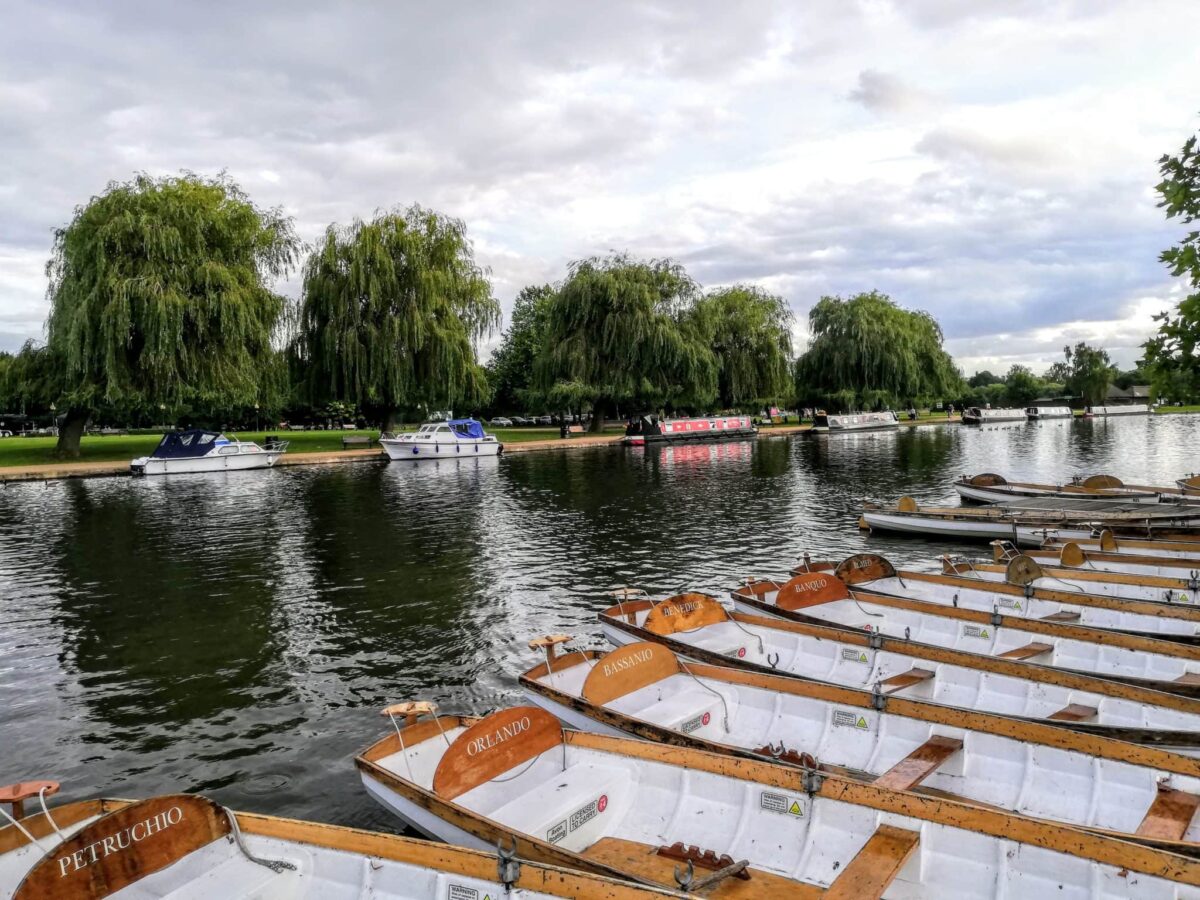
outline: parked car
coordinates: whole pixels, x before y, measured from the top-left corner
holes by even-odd
[[[512,420],[513,424],[517,426],[525,426],[531,424],[529,419],[525,417],[513,415]]]
[[[5,438],[13,436],[13,431],[0,429],[0,438]]]
[[[535,422],[539,425],[544,425],[546,426],[554,424],[552,416],[548,415],[543,415],[535,418]]]
[[[497,417],[490,420],[490,424],[494,427],[512,427],[514,424],[512,420],[506,417]]]

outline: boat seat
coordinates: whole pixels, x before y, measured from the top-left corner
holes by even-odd
[[[571,820],[572,814],[584,810],[602,796],[610,799],[631,782],[630,772],[624,768],[586,763],[577,763],[559,774],[547,778],[540,784],[522,792],[492,812],[480,811],[489,818],[519,831],[545,839],[556,825]],[[557,843],[577,830],[563,832]]]
[[[1095,717],[1098,713],[1097,708],[1080,704],[1073,703],[1047,717],[1049,720],[1076,722]]]
[[[663,698],[639,707],[626,710],[628,714],[648,722],[677,731],[685,723],[699,718],[706,712],[712,713],[722,702],[712,693],[692,684]],[[651,685],[647,690],[657,690],[657,685]]]
[[[1036,642],[1035,642],[997,654],[997,658],[1021,661],[1052,651],[1054,649],[1053,645]]]
[[[881,898],[917,847],[921,833],[884,824],[879,826],[868,841],[836,878],[824,895],[824,900]]]
[[[879,685],[882,692],[892,694],[935,677],[935,671],[915,667],[907,672],[894,675],[880,681]]]
[[[1200,803],[1200,796],[1183,791],[1166,787],[1160,784],[1156,796],[1136,832],[1138,836],[1157,840],[1176,841],[1182,840]]]
[[[1058,612],[1041,617],[1041,621],[1060,623],[1077,622],[1081,617],[1080,613],[1076,612],[1063,610]]]
[[[1191,672],[1187,672],[1174,680],[1174,683],[1182,685],[1200,685],[1200,673]]]
[[[963,740],[946,736],[934,735],[874,781],[875,785],[895,790],[909,790],[922,782],[952,755],[963,747]]]

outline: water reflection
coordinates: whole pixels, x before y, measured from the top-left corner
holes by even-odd
[[[13,486],[0,493],[0,782],[42,775],[63,779],[69,797],[198,788],[234,805],[369,827],[394,825],[364,797],[348,759],[383,726],[375,711],[386,702],[427,696],[454,710],[482,711],[516,698],[514,676],[535,661],[524,642],[536,634],[562,630],[599,646],[595,612],[611,587],[726,590],[739,576],[782,574],[804,550],[837,557],[870,547],[902,563],[924,560],[947,545],[863,534],[854,525],[862,498],[912,494],[927,502],[956,502],[949,482],[960,474],[994,470],[1012,478],[1060,480],[1105,470],[1128,480],[1164,483],[1197,468],[1191,448],[1199,418],[1168,417],[983,428],[925,426],[882,432],[678,447],[517,454],[501,459],[331,466],[143,480],[116,479]]]

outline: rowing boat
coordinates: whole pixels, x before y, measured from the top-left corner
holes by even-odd
[[[1068,542],[1045,549],[1029,548],[1019,549],[1009,541],[992,541],[993,561],[1006,564],[1018,555],[1025,555],[1042,565],[1097,572],[1121,573],[1178,578],[1191,578],[1200,575],[1200,556],[1185,557],[1181,555],[1165,556],[1140,555],[1135,553],[1111,552],[1083,548],[1076,542]]]
[[[945,798],[933,798],[832,774],[619,737],[567,731],[543,709],[527,706],[501,710],[483,718],[404,714],[394,731],[355,757],[367,792],[408,824],[472,846],[489,846],[512,833],[521,857],[668,885],[677,879],[690,890],[714,898],[916,897],[965,899],[1023,896],[1108,897],[1200,898],[1200,860],[1127,841]]]
[[[1200,700],[1185,696],[1008,659],[984,656],[880,634],[729,612],[712,597],[692,592],[656,602],[647,599],[625,600],[598,614],[606,638],[616,646],[650,640],[697,661],[872,690],[881,702],[890,695],[925,700],[959,708],[1035,720],[1131,741],[1172,747],[1191,754],[1200,752]]]
[[[1160,750],[976,712],[953,709],[922,701],[890,698],[878,709],[870,691],[843,688],[683,661],[663,645],[640,641],[610,652],[592,650],[557,652],[571,637],[553,634],[530,642],[530,648],[544,652],[546,661],[519,676],[527,698],[573,728],[604,734],[628,734],[673,745],[753,757],[812,768],[932,796],[951,796],[1053,821],[1135,837],[1185,842],[1200,850],[1200,823],[1191,824],[1200,800],[1200,760]],[[1171,796],[1172,828],[1158,827],[1159,809],[1167,803],[1166,792]]]
[[[1188,573],[1169,575],[1106,571],[1094,571],[1053,564],[1046,565],[1026,554],[1019,554],[1002,564],[974,560],[946,555],[940,559],[945,573],[977,578],[989,582],[1007,582],[1014,559],[1026,559],[1033,565],[1031,584],[1052,588],[1061,587],[1093,595],[1194,605],[1200,602],[1200,573],[1193,569]]]
[[[904,496],[893,507],[866,501],[859,522],[860,528],[961,539],[1011,539],[1022,545],[1039,545],[1049,537],[1070,540],[1086,539],[1106,528],[1118,536],[1157,537],[1169,540],[1200,537],[1200,506],[1184,504],[1142,504],[1125,501],[1075,500],[1030,498],[984,507],[922,507],[912,497]]]
[[[1130,599],[1084,593],[1077,589],[1051,588],[1033,584],[1039,577],[1040,567],[1027,557],[1018,557],[1009,563],[1006,580],[991,582],[956,574],[910,570],[897,571],[886,559],[874,554],[860,554],[843,561],[838,568],[838,576],[852,588],[869,584],[873,593],[927,601],[933,603],[1050,622],[1072,623],[1086,627],[1189,643],[1200,643],[1200,608],[1194,603],[1169,603],[1157,600]]]
[[[599,900],[650,900],[680,895],[608,878],[519,861],[510,852],[487,853],[353,829],[230,811],[199,795],[175,794],[139,801],[105,799],[74,802],[22,817],[0,830],[0,897],[28,900],[171,897],[270,898],[356,898],[376,900],[480,900],[487,897],[535,898],[578,897]],[[0,789],[25,800],[54,782],[32,782]]]
[[[1159,503],[1158,492],[1125,488],[1119,480],[1111,476],[1102,475],[1074,479],[1072,483],[1054,485],[1023,482],[1009,482],[1002,476],[992,473],[984,473],[973,476],[962,476],[954,482],[955,491],[964,498],[986,503],[1005,502],[1025,498],[1096,500],[1112,500],[1142,503]]]
[[[1150,557],[1158,559],[1173,558],[1200,562],[1200,541],[1185,538],[1177,540],[1152,539],[1144,540],[1124,536],[1119,540],[1109,529],[1101,529],[1096,533],[1085,538],[1066,540],[1059,537],[1048,537],[1040,545],[1041,549],[1061,551],[1068,543],[1075,543],[1086,553],[1098,552],[1126,556]]]
[[[918,643],[963,651],[974,655],[1033,663],[1040,666],[1135,684],[1149,689],[1200,697],[1200,646],[1105,631],[1064,622],[1031,620],[1016,615],[943,605],[915,598],[887,596],[860,586],[852,589],[833,572],[812,573],[798,568],[788,582],[760,578],[748,579],[730,594],[736,609],[747,614],[772,616],[786,620],[898,636]]]

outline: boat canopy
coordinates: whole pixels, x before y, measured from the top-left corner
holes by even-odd
[[[165,434],[152,455],[155,458],[164,459],[187,458],[204,456],[217,445],[229,443],[227,438],[222,433],[197,429],[187,431]]]
[[[477,421],[473,419],[460,419],[447,422],[456,434],[461,437],[476,439],[483,439],[485,435],[482,425]]]

